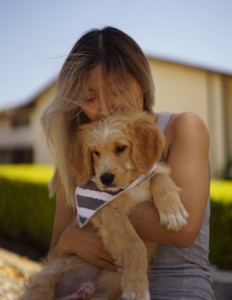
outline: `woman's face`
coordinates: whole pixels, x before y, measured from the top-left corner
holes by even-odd
[[[143,99],[143,93],[142,89],[136,80],[132,78],[130,84],[129,91],[122,87],[117,82],[109,80],[109,82],[105,82],[105,87],[102,91],[102,84],[100,80],[101,76],[100,68],[96,67],[92,71],[82,106],[82,110],[89,119],[93,121],[113,113],[114,112],[124,112],[134,110],[142,111],[144,106]],[[133,100],[129,99],[133,96]]]

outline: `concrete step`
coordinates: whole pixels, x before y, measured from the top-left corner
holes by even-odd
[[[213,288],[215,292],[216,299],[219,300],[232,300],[232,271],[220,270],[213,266],[211,268],[211,272],[213,280]]]

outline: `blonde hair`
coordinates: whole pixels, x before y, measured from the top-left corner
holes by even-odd
[[[144,54],[136,42],[129,36],[123,32],[113,27],[105,27],[102,29],[93,29],[82,36],[75,44],[64,63],[59,76],[57,84],[57,89],[53,100],[42,116],[42,125],[46,134],[48,143],[53,152],[57,169],[64,188],[67,203],[73,205],[74,203],[74,191],[76,183],[74,178],[68,166],[68,153],[72,143],[74,134],[79,125],[90,121],[82,110],[83,101],[91,74],[94,68],[99,66],[101,70],[100,75],[103,89],[107,86],[104,85],[106,78],[124,85],[124,88],[132,95],[126,99],[133,98],[133,91],[130,91],[130,84],[131,78],[135,79],[143,91],[144,110],[151,112],[154,104],[154,91],[153,82],[149,65],[147,60]],[[102,102],[104,105],[104,98]]]

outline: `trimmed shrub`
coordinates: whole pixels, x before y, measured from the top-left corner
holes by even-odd
[[[209,258],[211,263],[222,269],[232,269],[232,180],[225,181],[221,180],[211,180],[211,207],[210,230],[210,254]]]
[[[27,243],[35,246],[42,252],[47,251],[49,246],[52,232],[55,204],[55,199],[49,199],[48,194],[48,183],[52,176],[54,167],[37,165],[0,165],[0,221],[1,235],[19,242]]]
[[[229,160],[226,164],[226,165],[223,171],[223,176],[222,178],[226,180],[232,180],[232,160]]]
[[[35,246],[44,253],[48,250],[52,232],[53,221],[55,209],[55,198],[49,199],[47,185],[53,174],[54,168],[50,166],[32,165],[0,165],[0,234],[19,242],[25,242]],[[218,267],[222,269],[232,269],[232,181],[211,180],[211,196],[210,240],[210,262]]]

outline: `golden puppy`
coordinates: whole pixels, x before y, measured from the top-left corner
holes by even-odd
[[[95,175],[95,183],[100,191],[120,192],[118,196],[96,212],[90,220],[98,230],[107,251],[111,253],[117,264],[123,267],[123,272],[110,272],[88,264],[74,255],[60,258],[53,261],[41,272],[34,275],[30,281],[26,293],[22,300],[35,300],[40,299],[47,300],[92,299],[105,300],[110,299],[115,300],[124,299],[149,300],[148,271],[148,262],[155,253],[156,244],[150,241],[142,241],[134,229],[128,217],[132,209],[139,203],[146,200],[153,201],[159,213],[161,223],[171,230],[178,230],[186,224],[188,215],[179,197],[179,189],[169,176],[170,170],[164,163],[158,163],[164,149],[164,137],[159,128],[155,126],[156,115],[140,112],[121,115],[113,115],[99,121],[80,126],[77,131],[70,157],[70,165],[77,180],[77,185],[81,186],[89,183],[92,176]],[[139,183],[135,184],[137,178],[141,178]],[[121,191],[127,187],[124,192]]]

